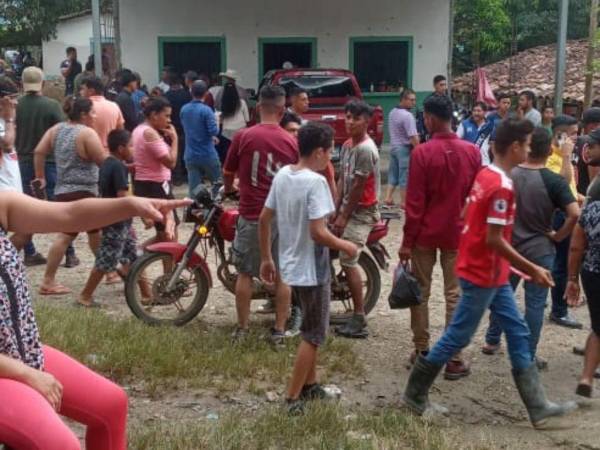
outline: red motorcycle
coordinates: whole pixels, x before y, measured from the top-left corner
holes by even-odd
[[[236,208],[224,208],[223,195],[219,193],[214,196],[203,186],[195,195],[194,203],[187,211],[188,220],[195,222],[194,230],[186,245],[175,243],[159,243],[148,246],[144,254],[135,261],[124,284],[127,303],[134,315],[149,324],[184,325],[198,315],[206,303],[209,292],[213,285],[213,278],[207,261],[210,251],[215,252],[217,278],[229,292],[234,293],[237,275],[231,257],[231,245],[235,236],[235,226],[239,214]],[[389,254],[380,242],[388,233],[390,220],[398,218],[398,213],[383,213],[381,222],[374,226],[367,243],[367,251],[362,252],[358,261],[363,281],[363,291],[365,302],[365,313],[369,313],[377,303],[381,288],[380,270],[388,270]],[[346,278],[336,253],[331,251],[331,323],[340,324],[352,315],[352,299]],[[252,299],[271,299],[274,293],[259,280],[255,279]]]

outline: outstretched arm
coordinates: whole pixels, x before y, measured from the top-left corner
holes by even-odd
[[[149,199],[138,197],[130,197],[114,199],[87,199],[65,203],[43,201],[15,192],[5,192],[0,198],[0,222],[5,230],[29,234],[36,233],[63,232],[69,233],[85,231],[99,228],[137,216],[161,222],[166,221],[173,209],[191,204],[191,200],[167,200]]]

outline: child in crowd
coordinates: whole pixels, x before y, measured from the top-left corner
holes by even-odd
[[[333,130],[327,125],[311,122],[300,128],[298,136],[300,160],[298,164],[285,166],[276,175],[259,219],[259,235],[261,259],[261,278],[267,283],[274,283],[277,277],[276,269],[271,252],[271,223],[276,216],[279,234],[278,257],[280,278],[293,289],[294,294],[300,301],[304,319],[300,329],[302,337],[287,394],[288,410],[290,414],[302,414],[305,400],[324,398],[326,393],[317,382],[316,368],[318,347],[324,343],[329,322],[330,280],[329,248],[341,251],[354,258],[359,249],[351,242],[336,237],[327,229],[327,216],[335,212],[335,208],[327,182],[323,176],[316,173],[324,170],[330,161],[333,144]]]
[[[117,270],[117,265],[121,263],[120,275],[124,276],[128,272],[130,264],[136,259],[136,239],[131,220],[127,220],[110,225],[102,230],[102,239],[100,247],[96,256],[95,265],[79,298],[78,304],[87,307],[96,307],[100,305],[93,300],[93,293],[104,276]],[[100,193],[103,198],[116,198],[128,196],[128,171],[125,161],[132,159],[132,145],[130,132],[123,129],[117,129],[110,132],[107,139],[110,155],[100,167],[99,182]]]

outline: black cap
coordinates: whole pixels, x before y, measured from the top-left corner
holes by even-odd
[[[587,143],[591,145],[596,144],[600,144],[600,129],[593,130],[595,131],[590,132],[588,136]]]
[[[586,125],[593,123],[600,123],[600,107],[593,107],[584,111],[584,112],[582,116],[582,122],[585,126]]]

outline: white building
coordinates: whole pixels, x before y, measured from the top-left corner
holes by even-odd
[[[241,76],[241,86],[256,89],[265,70],[280,67],[287,60],[298,66],[349,68],[355,72],[363,89],[374,103],[384,104],[386,110],[397,102],[397,86],[399,82],[416,90],[421,98],[432,89],[433,75],[447,73],[450,13],[450,0],[308,0],[296,1],[274,0],[248,1],[232,0],[208,1],[174,0],[120,0],[121,46],[123,66],[137,70],[148,87],[157,84],[163,65],[174,66],[180,73],[190,69],[212,76],[227,68],[236,69]]]
[[[92,26],[92,17],[90,11],[83,12],[61,17],[57,26],[55,37],[42,43],[42,50],[44,70],[45,75],[51,77],[56,77],[61,76],[60,65],[66,58],[66,47],[74,47],[77,49],[78,59],[84,68],[89,56],[92,52],[93,35]],[[112,16],[108,15],[103,15],[102,20],[103,27],[112,23]]]

